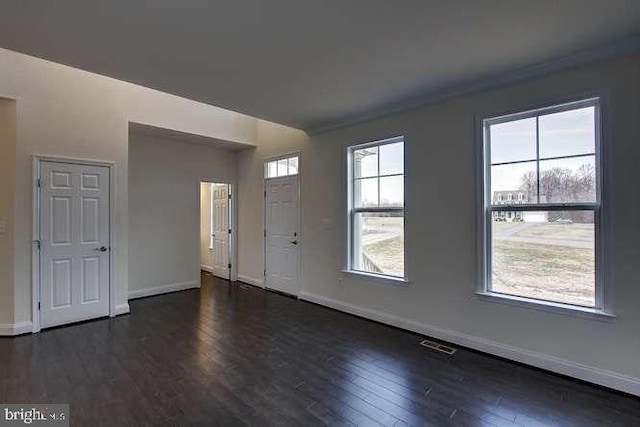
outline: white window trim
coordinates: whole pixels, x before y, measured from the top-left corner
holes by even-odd
[[[603,97],[599,94],[569,101],[553,103],[527,110],[504,114],[499,116],[478,118],[478,169],[479,173],[478,180],[479,232],[478,245],[479,277],[476,295],[483,300],[577,316],[590,318],[607,319],[615,318],[605,298],[604,269],[606,265],[603,252],[604,240],[601,230],[609,228],[602,224],[603,213],[602,198],[604,182],[603,166],[604,160],[601,141],[603,137],[602,114]],[[493,124],[575,109],[590,106],[595,107],[596,139],[595,143],[596,193],[596,203],[569,203],[537,204],[529,210],[570,209],[577,210],[581,208],[594,211],[595,240],[595,307],[589,307],[494,292],[490,289],[491,277],[491,258],[490,235],[492,215],[491,204],[491,195],[487,190],[490,183],[490,155],[487,134],[488,124]]]
[[[408,279],[400,277],[372,273],[363,271],[343,269],[341,272],[356,279],[360,279],[380,284],[386,285],[401,286],[405,286],[410,283]]]
[[[358,211],[377,211],[382,212],[403,211],[403,230],[405,237],[403,248],[404,264],[404,277],[390,275],[378,274],[365,271],[355,270],[353,266],[354,244],[355,238],[353,230],[353,224],[356,212],[354,207],[353,198],[353,184],[354,180],[353,159],[353,151],[369,147],[380,146],[401,142],[403,142],[406,153],[406,138],[402,135],[388,138],[365,143],[358,144],[347,147],[347,229],[347,247],[346,266],[341,272],[355,278],[386,285],[402,286],[409,284],[406,252],[407,254],[406,239],[406,155],[403,173],[403,189],[404,195],[403,199],[404,203],[402,208],[368,208],[358,209]]]
[[[265,158],[263,161],[264,165],[264,169],[263,174],[265,180],[269,179],[273,179],[285,177],[290,176],[296,176],[300,174],[300,152],[298,151],[296,152],[289,153],[282,155],[271,157]],[[276,172],[276,176],[270,177],[268,175],[268,164],[272,162],[277,162],[281,160],[287,159],[287,163],[291,158],[298,158],[298,168],[296,173],[292,174],[288,173],[288,165],[287,168],[287,175],[278,175]]]

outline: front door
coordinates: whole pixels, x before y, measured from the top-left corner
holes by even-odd
[[[230,231],[229,222],[229,203],[230,193],[228,184],[211,184],[212,212],[212,240],[213,244],[212,253],[212,271],[214,275],[226,279],[230,279],[229,250]]]
[[[265,283],[266,287],[289,294],[297,295],[299,291],[299,208],[299,198],[298,175],[276,178],[270,178],[265,181],[265,207],[266,211],[265,224]]]
[[[109,315],[110,259],[109,203],[110,189],[109,167],[43,161],[40,170],[40,238],[41,242],[40,283],[40,323],[43,328]]]

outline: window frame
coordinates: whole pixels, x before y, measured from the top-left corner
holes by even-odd
[[[569,101],[551,103],[531,109],[489,117],[483,117],[478,119],[479,147],[479,227],[480,231],[478,242],[480,276],[476,293],[481,297],[526,307],[541,308],[549,311],[576,314],[583,314],[610,317],[615,317],[606,311],[605,290],[603,269],[605,265],[603,253],[602,219],[603,215],[603,163],[602,140],[603,136],[602,121],[602,96],[596,95]],[[596,202],[511,203],[492,206],[491,179],[490,126],[492,125],[588,107],[594,107],[595,140],[594,163],[596,175]],[[492,279],[492,251],[491,234],[493,213],[537,211],[582,211],[593,211],[594,219],[594,307],[502,293],[493,291],[491,287]],[[557,159],[585,156],[592,154],[557,156]],[[537,152],[535,161],[538,169],[540,161],[544,161]],[[536,144],[539,145],[539,128],[537,124]]]
[[[263,162],[264,164],[263,179],[273,179],[292,176],[300,176],[300,152],[295,152],[273,157],[265,158]],[[287,173],[282,175],[278,174],[278,161],[282,160],[287,160]],[[289,173],[289,161],[295,158],[297,159],[297,166],[296,173]],[[269,164],[276,162],[276,176],[269,176]]]
[[[348,217],[347,238],[347,266],[341,271],[355,277],[383,284],[402,285],[408,283],[407,255],[406,223],[406,138],[403,135],[347,146],[347,213]],[[354,268],[356,243],[355,228],[355,218],[358,213],[391,213],[401,212],[403,219],[403,231],[404,239],[403,243],[404,275],[400,276],[370,272]],[[380,154],[378,150],[378,174],[374,176],[360,179],[373,178],[403,176],[403,207],[390,206],[386,207],[355,207],[355,193],[354,189],[356,180],[354,166],[354,152],[365,148],[378,147],[403,142],[403,169],[401,174],[390,174],[380,175]],[[380,186],[378,180],[378,196],[380,193]]]

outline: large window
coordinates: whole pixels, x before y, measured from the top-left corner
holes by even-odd
[[[602,300],[598,273],[600,199],[599,110],[598,98],[528,112],[484,120],[484,177],[483,212],[484,222],[483,291],[535,300],[602,309]]]
[[[400,137],[382,141],[350,147],[349,152],[350,171],[349,176],[350,255],[350,270],[354,271],[398,278],[405,278],[404,222],[404,139]]]

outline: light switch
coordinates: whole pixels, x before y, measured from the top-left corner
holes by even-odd
[[[0,221],[0,234],[4,234],[6,231],[6,221]]]

